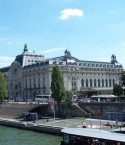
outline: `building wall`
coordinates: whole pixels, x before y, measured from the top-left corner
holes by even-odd
[[[14,100],[21,98],[25,100],[28,99],[34,99],[36,94],[37,95],[41,94],[44,95],[50,95],[51,93],[51,77],[53,66],[58,65],[61,71],[62,75],[64,79],[64,86],[67,90],[71,90],[75,93],[74,94],[78,95],[84,92],[91,92],[99,94],[111,94],[113,89],[114,84],[121,84],[120,80],[122,69],[123,71],[122,65],[117,62],[115,56],[112,56],[112,58],[111,62],[105,62],[87,61],[83,61],[79,60],[76,58],[72,57],[70,53],[66,50],[64,56],[54,58],[50,59],[44,59],[44,56],[33,54],[24,51],[22,55],[16,57],[15,61],[12,63],[8,72],[4,73],[7,81],[9,96],[10,99],[16,99]],[[18,59],[21,58],[22,56],[22,59]]]

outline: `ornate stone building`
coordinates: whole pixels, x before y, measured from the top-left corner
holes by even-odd
[[[26,99],[34,99],[36,95],[40,94],[45,95],[50,95],[51,93],[51,88],[50,90],[51,82],[51,75],[53,67],[53,66],[58,65],[60,69],[64,79],[64,85],[67,90],[71,90],[76,94],[78,95],[83,94],[86,92],[87,95],[98,94],[111,94],[113,89],[114,84],[120,84],[120,80],[121,72],[123,68],[121,64],[117,62],[115,54],[111,56],[111,62],[106,62],[88,61],[80,60],[72,56],[70,52],[66,50],[65,49],[64,56],[57,57],[49,59],[45,59],[44,56],[35,54],[35,52],[31,53],[27,50],[27,45],[25,45],[24,48],[24,52],[20,55],[16,56],[16,58],[14,62],[9,67],[3,68],[0,69],[7,81],[8,94],[10,99],[13,99],[18,100],[19,98]]]

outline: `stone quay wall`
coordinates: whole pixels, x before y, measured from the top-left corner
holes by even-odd
[[[121,114],[121,116],[123,119],[124,121],[125,119],[125,102],[95,102],[87,103],[81,102],[80,104],[79,102],[79,106],[83,109],[87,111],[85,112],[89,112],[91,113],[91,117],[94,118],[99,118],[101,114],[101,117],[104,119],[108,119],[110,120],[110,116],[112,121],[113,115],[112,117],[113,113],[115,117],[116,114],[119,118]],[[107,116],[109,112],[109,114],[111,115]],[[109,118],[107,118],[108,116]]]
[[[49,134],[62,135],[61,130],[63,129],[60,127],[58,127],[54,126],[56,127],[44,125],[39,125],[34,123],[33,125],[33,123],[29,123],[21,121],[19,121],[11,119],[0,119],[0,125],[8,126],[22,129],[30,130],[38,132],[48,133]]]

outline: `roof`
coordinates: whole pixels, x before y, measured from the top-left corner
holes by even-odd
[[[111,95],[99,95],[95,96],[91,96],[91,98],[117,98],[119,96]]]
[[[94,138],[106,140],[116,141],[120,142],[124,142],[125,144],[125,136],[124,134],[114,133],[102,130],[96,129],[81,128],[64,128],[66,129],[62,129],[61,132],[72,135],[79,136]]]
[[[0,72],[3,72],[1,73],[7,72],[10,68],[10,66],[2,68],[0,68]]]

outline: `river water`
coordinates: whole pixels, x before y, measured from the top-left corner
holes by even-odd
[[[62,140],[62,137],[58,136],[52,135],[41,133],[36,132],[32,131],[25,130],[21,129],[12,128],[10,127],[0,126],[0,145],[60,145],[60,141]]]

